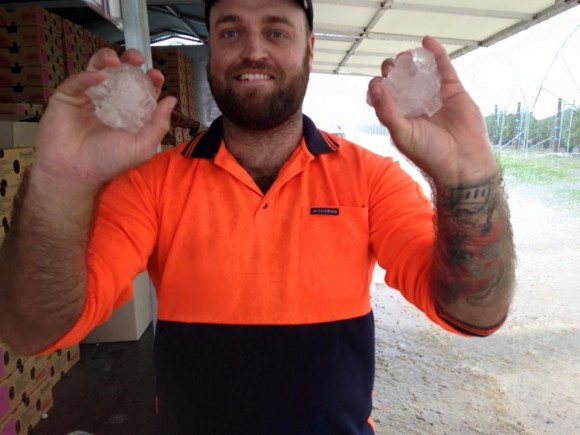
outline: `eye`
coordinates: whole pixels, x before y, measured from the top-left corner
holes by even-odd
[[[280,39],[284,37],[284,36],[283,32],[275,30],[274,29],[271,33],[272,38],[276,39]]]
[[[239,34],[240,33],[236,30],[230,29],[231,30],[226,30],[222,32],[222,38],[227,39],[231,39],[236,38]]]

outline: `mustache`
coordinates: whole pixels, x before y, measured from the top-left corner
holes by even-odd
[[[245,70],[254,70],[266,73],[270,73],[272,75],[279,75],[279,71],[274,67],[267,62],[263,61],[244,60],[231,68],[228,75],[236,75]]]

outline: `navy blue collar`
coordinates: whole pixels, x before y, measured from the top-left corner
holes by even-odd
[[[185,157],[213,159],[219,150],[220,145],[223,137],[223,118],[219,116],[211,125],[209,129],[195,136],[185,148],[182,153]],[[340,145],[332,136],[319,130],[311,119],[303,114],[303,132],[307,148],[314,155],[331,153],[338,149]]]

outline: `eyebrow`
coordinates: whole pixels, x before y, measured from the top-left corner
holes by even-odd
[[[294,28],[294,24],[290,20],[285,17],[277,16],[266,16],[262,21],[268,24],[275,24],[279,23],[281,24],[285,24]],[[221,16],[215,23],[216,26],[225,23],[235,23],[241,21],[240,15],[230,14]]]

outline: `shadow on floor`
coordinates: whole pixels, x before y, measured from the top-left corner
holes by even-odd
[[[151,324],[139,341],[122,343],[84,344],[80,345],[81,359],[61,381],[53,389],[54,406],[49,412],[47,418],[39,423],[30,435],[65,435],[75,431],[83,431],[96,435],[148,435],[156,433],[155,423],[153,348],[154,333]]]

